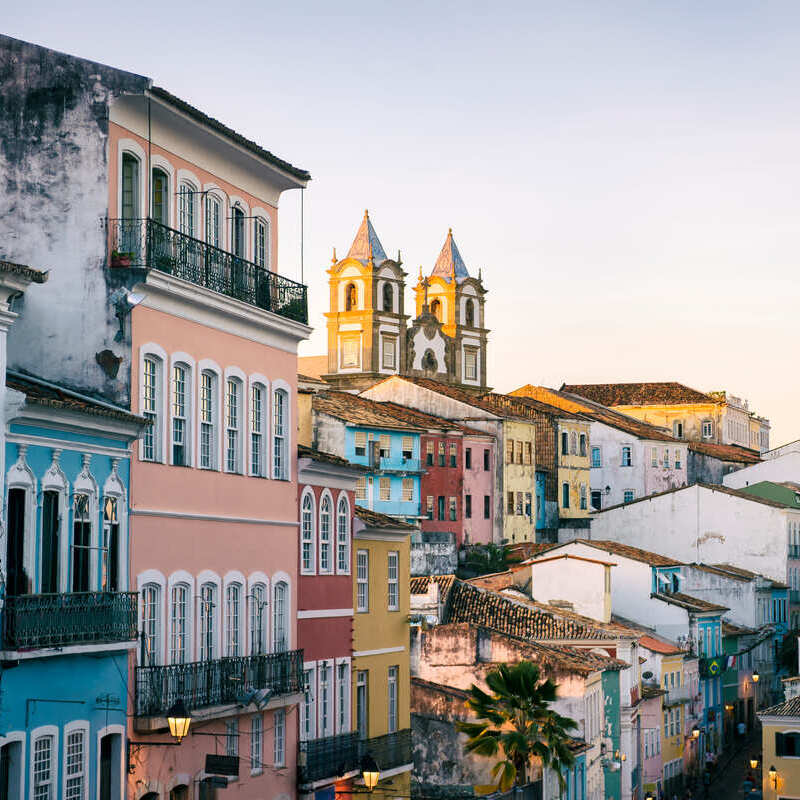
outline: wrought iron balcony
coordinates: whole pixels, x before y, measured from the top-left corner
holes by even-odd
[[[189,710],[237,703],[242,695],[253,690],[269,690],[272,696],[298,693],[304,691],[303,650],[294,650],[269,654],[216,659],[207,661],[157,666],[140,666],[136,668],[136,684],[135,715],[141,717],[161,717],[180,698]]]
[[[690,702],[690,693],[689,686],[685,685],[678,687],[672,687],[667,690],[667,694],[664,698],[664,705],[671,706]]]
[[[421,460],[413,458],[387,457],[380,457],[379,466],[379,470],[385,472],[399,472],[403,473],[418,472],[421,470]]]
[[[256,264],[150,219],[112,219],[108,221],[110,267],[131,267],[157,270],[290,319],[306,324],[308,319],[307,306],[307,287]]]
[[[300,755],[298,765],[299,775],[298,779],[300,784],[308,784],[328,778],[333,778],[341,776],[358,768],[360,748],[357,733],[353,732],[332,736],[319,738],[300,742],[299,749]]]
[[[137,594],[133,592],[97,592],[93,593],[70,593],[9,596],[5,598],[2,615],[3,619],[3,648],[10,649],[49,647],[61,647],[80,644],[124,642],[137,639]]]
[[[369,753],[376,761],[381,771],[393,769],[413,762],[411,729],[404,729],[388,734],[359,741],[359,761],[364,754]]]
[[[789,544],[788,548],[789,550],[788,554],[789,558],[800,558],[800,545],[794,544]]]

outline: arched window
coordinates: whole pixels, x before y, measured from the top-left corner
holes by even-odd
[[[465,325],[470,327],[474,327],[474,321],[475,317],[474,310],[474,303],[472,299],[467,299],[465,306]]]
[[[170,635],[169,662],[173,664],[184,664],[191,660],[189,649],[189,635],[190,623],[189,616],[191,600],[191,589],[186,583],[179,583],[172,586],[170,595]]]
[[[231,210],[231,220],[232,224],[231,231],[231,250],[232,254],[243,259],[246,255],[245,232],[245,212],[240,206],[236,205]]]
[[[289,592],[287,583],[283,581],[279,581],[274,585],[273,612],[273,650],[277,652],[285,651],[289,648],[288,629]]]
[[[250,597],[249,631],[250,651],[251,655],[258,655],[266,652],[268,612],[267,586],[262,582],[252,585]]]
[[[242,444],[241,445],[242,431],[242,384],[240,380],[235,378],[228,378],[226,382],[226,427],[225,431],[226,439],[226,471],[233,473],[238,473],[242,471],[241,466]]]
[[[350,570],[350,541],[349,518],[349,502],[343,494],[339,499],[337,506],[337,572],[340,574],[349,574]]]
[[[330,498],[327,494],[322,497],[320,505],[319,560],[319,569],[320,573],[329,573],[333,571],[331,556],[331,523],[332,511]]]
[[[121,565],[120,553],[121,555],[119,498],[111,496],[106,496],[103,501],[103,548],[104,566],[101,584],[104,591],[114,592],[119,591],[122,584]]]
[[[85,493],[74,493],[73,498],[73,536],[71,544],[71,592],[88,592],[90,587],[90,555],[92,551],[92,520],[90,495]]]
[[[441,302],[436,298],[431,304],[430,309],[432,314],[441,322]]]
[[[200,467],[207,469],[217,469],[217,463],[217,375],[208,369],[201,373],[200,390]]]
[[[226,643],[225,656],[230,657],[240,656],[241,652],[241,602],[242,592],[240,583],[231,583],[226,587],[225,614],[226,625],[225,636]]]
[[[6,547],[6,591],[9,596],[13,596],[28,593],[28,581],[24,565],[25,533],[25,519],[27,504],[27,490],[22,488],[10,488],[8,492],[7,511],[8,527]]]
[[[179,228],[180,232],[193,237],[196,236],[196,205],[195,201],[196,193],[195,187],[187,182],[183,182],[180,187],[179,194]]]
[[[256,264],[261,267],[268,270],[270,266],[270,232],[269,221],[265,218],[259,217],[254,220],[254,246],[253,259]]]
[[[199,657],[201,661],[213,660],[216,656],[216,641],[217,626],[215,622],[218,604],[217,593],[217,587],[214,583],[208,582],[201,585],[199,603]]]
[[[215,195],[209,193],[205,195],[205,234],[207,244],[217,248],[221,247],[221,229],[222,207],[221,200]]]
[[[151,217],[157,222],[168,227],[169,224],[169,178],[166,172],[159,168],[152,169],[152,198]]]
[[[185,363],[175,363],[172,372],[171,398],[172,402],[171,407],[172,464],[178,466],[190,466],[190,452],[191,438],[189,434],[191,427],[191,370]]]
[[[141,450],[141,459],[148,461],[161,461],[162,423],[162,400],[161,384],[163,364],[155,355],[147,355],[143,360],[142,389],[142,414],[150,423],[145,429],[142,439]]]
[[[273,404],[273,478],[285,481],[288,477],[287,453],[288,423],[288,399],[286,391],[282,389],[274,391]]]
[[[267,394],[265,386],[260,383],[253,383],[251,387],[250,408],[250,458],[252,475],[262,477],[266,475],[265,463],[266,459],[265,448],[265,438],[267,427]]]
[[[350,311],[357,308],[357,291],[356,287],[352,282],[345,287],[345,310]]]
[[[313,495],[309,489],[303,494],[301,510],[302,559],[301,568],[302,572],[308,574],[313,574],[315,570],[314,502]]]
[[[391,312],[393,311],[394,301],[394,292],[392,284],[386,281],[383,285],[383,310]]]
[[[144,653],[143,662],[146,666],[158,665],[160,661],[161,609],[161,594],[159,584],[148,583],[141,589],[142,599],[142,624]]]

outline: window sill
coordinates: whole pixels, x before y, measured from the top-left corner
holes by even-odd
[[[264,771],[263,768],[258,768],[256,769],[251,769],[250,772],[250,776],[252,777],[256,777],[262,775]]]

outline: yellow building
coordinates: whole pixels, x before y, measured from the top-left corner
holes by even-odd
[[[535,498],[536,466],[535,461],[535,427],[534,422],[511,416],[505,416],[502,422],[502,441],[504,449],[501,484],[504,493],[503,538],[509,544],[536,541]]]
[[[557,456],[559,519],[588,519],[590,506],[590,453],[589,436],[591,423],[587,420],[559,418],[558,423],[558,452]]]
[[[368,509],[356,507],[353,538],[355,552],[353,646],[352,666],[354,727],[361,741],[362,754],[374,758],[380,773],[378,797],[410,796],[410,779],[413,766],[411,755],[409,631],[410,535],[414,527]]]
[[[763,800],[776,800],[800,797],[800,696],[795,696],[781,703],[757,713],[762,725],[762,760],[761,767]]]

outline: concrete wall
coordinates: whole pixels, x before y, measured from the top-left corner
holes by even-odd
[[[695,485],[679,491],[655,497],[593,515],[592,539],[611,539],[663,554],[686,562],[731,563],[783,582],[787,581],[787,521],[800,519],[800,512],[773,506]]]
[[[756,581],[742,581],[729,578],[689,566],[681,568],[681,591],[698,598],[726,606],[731,610],[725,614],[726,619],[736,624],[756,629],[760,624],[756,619]],[[768,599],[771,595],[771,591],[766,585],[763,590]]]
[[[561,558],[554,560],[534,561],[530,566],[532,579],[531,589],[532,597],[541,602],[557,605],[559,601],[568,601],[575,612],[603,622],[609,622],[611,610],[611,594],[606,592],[606,573],[612,567],[590,561],[573,558]]]
[[[726,475],[721,479],[724,485],[733,488],[742,488],[762,481],[783,482],[793,482],[800,483],[800,452],[787,452],[783,454],[762,462],[754,464]]]
[[[411,546],[411,576],[453,574],[458,566],[458,556],[457,546],[454,541],[444,542],[412,541]]]

